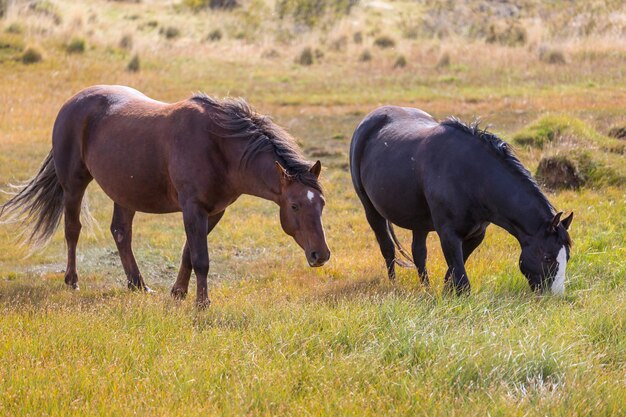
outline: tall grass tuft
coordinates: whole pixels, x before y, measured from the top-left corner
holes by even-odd
[[[65,49],[67,53],[72,54],[83,54],[86,48],[86,43],[84,39],[80,38],[74,38],[66,45]]]
[[[139,72],[140,70],[140,59],[138,54],[134,54],[130,61],[128,63],[126,69],[130,72]]]
[[[43,55],[39,48],[35,46],[31,46],[26,48],[21,56],[21,61],[25,64],[33,64],[39,62],[43,60]]]

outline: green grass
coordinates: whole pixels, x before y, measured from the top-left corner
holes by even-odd
[[[376,49],[369,63],[357,58],[376,38],[362,25],[362,45],[349,41],[342,52],[330,49],[320,34],[308,33],[285,44],[264,37],[256,44],[226,36],[218,42],[203,42],[209,29],[234,26],[238,13],[188,11],[142,3],[98,2],[99,14],[93,24],[85,14],[83,30],[71,34],[72,3],[59,0],[54,10],[64,18],[44,36],[38,30],[39,21],[24,16],[24,33],[1,33],[0,39],[0,186],[33,176],[48,151],[55,114],[67,98],[85,86],[102,83],[128,84],[159,100],[178,101],[195,91],[244,97],[294,135],[310,160],[322,159],[322,179],[327,200],[324,223],[333,258],[324,268],[308,269],[302,250],[280,229],[276,205],[246,196],[235,202],[209,238],[211,307],[204,312],[194,309],[194,279],[188,300],[176,303],[167,295],[176,275],[184,239],[181,215],[137,215],[133,237],[136,257],[147,283],[158,292],[151,295],[130,293],[108,227],[113,205],[94,183],[88,191],[90,206],[102,230],[84,231],[79,244],[80,293],[64,289],[65,247],[61,230],[48,246],[33,255],[15,243],[16,227],[0,224],[0,415],[446,415],[621,415],[626,407],[624,377],[626,370],[626,203],[624,196],[624,142],[602,135],[610,126],[623,125],[626,100],[623,70],[626,47],[616,42],[608,52],[596,45],[565,46],[569,62],[559,67],[540,63],[534,50],[476,43],[401,38],[380,11],[356,8],[349,15],[358,25],[372,17],[397,41],[395,50]],[[461,298],[441,296],[446,265],[435,234],[427,239],[432,290],[421,288],[414,270],[400,269],[394,285],[386,280],[383,260],[351,184],[347,158],[351,134],[364,115],[382,103],[417,106],[440,118],[454,114],[469,120],[479,115],[504,138],[511,138],[523,163],[533,172],[542,156],[581,157],[593,179],[579,191],[564,191],[547,195],[559,210],[574,211],[572,255],[564,297],[534,296],[518,269],[519,246],[515,239],[494,226],[467,265],[473,293]],[[153,30],[132,30],[153,20],[185,29],[174,42]],[[306,45],[322,50],[325,58],[306,68],[294,63],[294,57]],[[40,45],[45,60],[27,67],[19,60],[25,45]],[[85,40],[89,53],[67,54],[62,45],[75,36]],[[133,35],[133,51],[118,48],[120,28]],[[391,68],[399,53],[407,57],[407,68],[401,71]],[[141,72],[126,71],[134,54],[141,56]],[[279,57],[265,60],[261,55],[270,45],[281,51]],[[344,33],[325,26],[319,30],[333,40]],[[435,67],[444,50],[453,66]],[[397,230],[401,240],[409,247],[409,232]],[[515,143],[523,134],[533,139],[530,144]],[[476,59],[488,49],[490,59]]]

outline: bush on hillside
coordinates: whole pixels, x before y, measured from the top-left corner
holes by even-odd
[[[395,47],[396,43],[394,39],[391,37],[387,35],[381,35],[374,40],[374,45],[382,49],[390,48]]]
[[[36,63],[42,61],[43,57],[42,53],[41,52],[38,48],[34,47],[28,47],[23,53],[21,57],[21,61],[25,64],[31,64]]]
[[[123,49],[130,50],[133,48],[133,36],[130,34],[124,34],[120,39],[119,44],[118,42],[119,47]]]
[[[614,126],[609,130],[608,135],[610,137],[618,139],[626,139],[626,126]]]
[[[565,55],[561,50],[554,48],[543,46],[541,46],[538,51],[539,59],[540,61],[545,63],[552,64],[562,65],[566,63]]]
[[[223,34],[220,28],[211,31],[207,36],[207,40],[214,42],[216,42],[222,39],[223,38]]]
[[[204,9],[213,9],[230,10],[240,6],[241,5],[239,0],[183,0],[182,3],[187,7],[195,11],[198,11]]]
[[[362,62],[368,62],[372,60],[372,56],[371,52],[367,49],[366,49],[362,51],[362,52],[359,56],[359,61]]]
[[[315,26],[325,19],[333,20],[339,17],[349,14],[351,10],[358,2],[357,0],[278,0],[275,7],[280,19],[291,18],[296,22],[311,27]]]
[[[80,54],[84,53],[86,47],[85,40],[81,38],[73,38],[66,46],[65,48],[67,53],[72,54]]]
[[[0,18],[2,18],[7,14],[8,8],[8,0],[0,0]]]
[[[393,66],[395,68],[402,68],[406,67],[407,63],[407,61],[404,55],[399,55],[396,59]]]
[[[127,65],[126,69],[130,72],[139,72],[140,68],[140,62],[139,55],[135,53]]]
[[[297,63],[304,66],[308,66],[313,64],[314,60],[314,53],[311,47],[305,47],[296,58],[296,63]]]

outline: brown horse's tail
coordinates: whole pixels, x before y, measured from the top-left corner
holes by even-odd
[[[10,185],[11,191],[4,192],[12,195],[11,199],[0,206],[0,223],[20,223],[25,228],[21,235],[26,237],[24,242],[37,247],[45,245],[58,227],[64,209],[63,198],[63,190],[56,174],[52,150],[44,161],[36,176],[29,181],[18,185]]]
[[[402,256],[406,259],[406,261],[401,259],[396,258],[395,261],[397,264],[403,267],[413,267],[414,265],[411,255],[407,252],[401,244],[395,233],[392,223],[387,220],[387,227],[389,234],[398,250]]]

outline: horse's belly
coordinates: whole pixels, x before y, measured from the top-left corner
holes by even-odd
[[[432,223],[428,206],[421,191],[418,188],[415,178],[410,179],[391,176],[385,176],[384,178],[380,178],[370,181],[364,177],[364,187],[369,198],[379,214],[392,223],[400,227],[410,229],[432,229]]]
[[[155,152],[138,155],[128,148],[126,153],[111,154],[106,152],[97,152],[97,148],[91,150],[95,151],[86,157],[86,164],[91,174],[106,194],[116,203],[126,208],[137,211],[149,213],[164,213],[180,211],[176,193],[167,175],[167,167]]]

